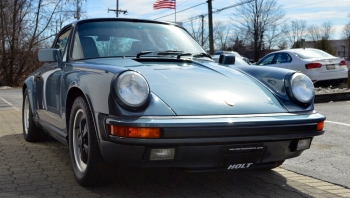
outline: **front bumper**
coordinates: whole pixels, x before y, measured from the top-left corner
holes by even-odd
[[[273,166],[278,162],[290,158],[299,156],[303,150],[295,150],[299,139],[311,139],[315,136],[323,134],[325,130],[317,131],[317,123],[325,120],[324,116],[315,112],[304,114],[292,114],[288,113],[259,115],[221,116],[149,117],[130,118],[112,117],[98,113],[100,142],[100,149],[103,157],[107,162],[119,164],[124,163],[132,166],[145,167],[169,167],[195,169],[226,169],[229,167],[249,168],[257,168],[267,166]],[[108,124],[124,126],[147,127],[157,127],[161,128],[161,139],[139,139],[115,137],[107,134]],[[150,154],[152,149],[166,149],[169,148],[175,148],[175,154],[174,159],[170,160],[158,160],[154,161],[150,160]]]

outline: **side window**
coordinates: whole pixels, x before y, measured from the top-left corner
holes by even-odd
[[[260,61],[259,61],[257,65],[268,65],[273,64],[273,59],[274,61],[275,54],[272,54],[266,57]]]
[[[60,49],[61,53],[63,57],[63,60],[67,59],[66,58],[66,51],[68,50],[66,50],[68,38],[71,30],[69,30],[60,35],[56,42],[55,47],[55,48]]]
[[[291,56],[289,54],[285,53],[279,53],[277,54],[276,55],[276,61],[275,59],[276,64],[283,63],[290,63],[292,60]]]

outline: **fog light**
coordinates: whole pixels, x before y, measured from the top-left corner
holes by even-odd
[[[150,158],[150,160],[169,160],[174,159],[175,149],[173,148],[169,148],[171,149],[151,149]]]
[[[311,140],[312,139],[301,139],[303,140],[298,140],[297,149],[295,150],[301,150],[308,149],[310,148]]]

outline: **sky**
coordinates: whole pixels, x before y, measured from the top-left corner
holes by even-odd
[[[350,13],[350,0],[276,0],[278,5],[279,5],[284,9],[286,19],[293,20],[305,20],[308,25],[321,25],[325,22],[329,21],[332,22],[335,33],[331,39],[339,39],[341,36],[341,32],[344,25],[350,21],[349,15]],[[116,17],[115,12],[108,12],[108,8],[112,9],[116,9],[116,2],[119,1],[119,10],[127,10],[127,15],[119,14],[119,17],[126,18],[139,18],[174,22],[175,20],[174,9],[167,9],[153,10],[153,5],[156,0],[87,0],[87,2],[83,9],[87,12],[85,14],[88,18],[103,17]],[[208,8],[206,0],[176,0],[176,12],[201,4],[201,5],[176,14],[176,22],[186,22],[191,17],[208,13]],[[234,16],[236,11],[235,8],[230,8],[213,15],[213,20],[228,21]],[[213,11],[236,4],[240,1],[236,0],[213,0],[212,3]]]

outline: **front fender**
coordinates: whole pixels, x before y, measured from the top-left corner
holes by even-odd
[[[289,76],[296,72],[296,71],[281,68],[256,66],[233,66],[233,68],[237,70],[250,76],[258,81],[262,84],[273,93],[288,110],[289,112],[312,111],[314,110],[314,105],[313,103],[307,107],[299,105],[292,101],[288,95],[285,86],[285,82],[288,76]]]

